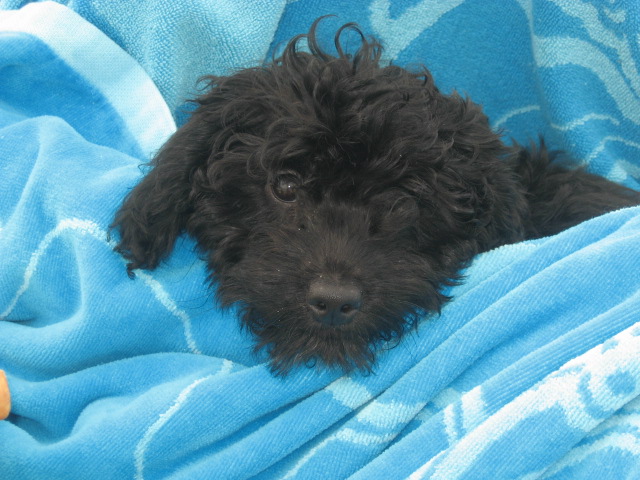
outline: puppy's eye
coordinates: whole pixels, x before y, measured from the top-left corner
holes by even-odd
[[[271,191],[276,200],[287,203],[295,202],[297,200],[298,190],[300,183],[299,177],[292,173],[284,173],[277,176],[271,186]]]

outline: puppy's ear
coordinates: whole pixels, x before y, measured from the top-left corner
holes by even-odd
[[[142,180],[126,197],[110,228],[119,230],[120,241],[115,249],[129,261],[127,268],[129,275],[133,276],[132,271],[138,268],[153,269],[170,253],[177,238],[184,229],[189,216],[192,212],[191,200],[192,178],[198,169],[203,168],[211,155],[212,139],[215,135],[211,126],[204,122],[198,122],[193,118],[177,131],[162,148],[150,163],[151,169]]]
[[[437,116],[440,120],[439,132],[442,137],[449,139],[453,154],[460,157],[464,162],[481,160],[485,161],[496,160],[506,152],[506,148],[501,140],[500,135],[491,129],[488,119],[484,113],[481,106],[473,102],[469,98],[465,98],[455,93],[439,98],[436,105]]]
[[[470,100],[455,94],[439,98],[437,116],[440,120],[439,134],[443,141],[446,161],[441,181],[448,188],[441,194],[450,202],[448,211],[454,212],[460,222],[485,249],[494,247],[497,241],[507,242],[516,241],[522,237],[523,229],[523,219],[526,212],[526,204],[523,200],[521,188],[512,172],[504,163],[509,151],[501,139],[500,134],[493,131],[481,107]]]

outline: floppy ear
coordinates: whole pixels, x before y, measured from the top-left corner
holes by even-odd
[[[207,83],[204,93],[193,101],[198,105],[188,122],[173,135],[150,163],[151,170],[126,198],[110,227],[119,230],[121,239],[115,250],[129,260],[128,271],[132,277],[132,270],[139,268],[153,269],[170,253],[178,236],[184,231],[189,232],[205,245],[213,240],[220,241],[219,234],[212,235],[212,230],[224,219],[235,217],[240,204],[226,205],[216,204],[215,197],[225,188],[231,188],[242,184],[245,175],[237,179],[238,174],[246,172],[247,157],[260,148],[257,139],[264,137],[264,130],[269,126],[264,89],[270,78],[269,70],[247,69],[227,77],[208,76],[200,80]],[[198,208],[207,210],[197,218],[193,213]],[[221,198],[231,194],[222,192]],[[229,231],[221,235],[229,237]]]
[[[462,227],[470,233],[472,238],[477,240],[483,250],[493,248],[498,244],[521,240],[523,233],[523,220],[527,211],[527,207],[521,186],[513,172],[504,163],[510,152],[501,140],[500,135],[492,130],[489,123],[480,106],[454,93],[441,98],[438,105],[439,111],[437,115],[441,122],[439,133],[448,143],[447,161],[440,178],[443,189],[441,193],[442,198],[448,200],[447,211],[452,212]]]
[[[133,277],[132,270],[139,268],[153,269],[170,253],[177,238],[184,229],[192,208],[191,201],[192,179],[195,172],[205,166],[212,152],[215,135],[215,125],[197,119],[200,115],[194,114],[190,121],[178,130],[161,149],[150,163],[151,169],[143,179],[126,197],[110,228],[119,230],[120,240],[115,250],[121,254],[128,260],[127,271]]]

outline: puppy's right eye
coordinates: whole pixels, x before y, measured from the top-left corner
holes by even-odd
[[[277,176],[271,187],[271,191],[275,199],[281,202],[290,203],[297,201],[298,189],[301,180],[294,174],[290,173],[286,173]]]

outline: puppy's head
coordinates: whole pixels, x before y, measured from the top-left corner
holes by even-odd
[[[347,24],[335,34],[336,56],[321,50],[315,35],[316,21],[309,34],[293,38],[279,59],[265,67],[243,70],[227,77],[212,77],[189,122],[175,133],[154,159],[151,171],[126,199],[113,224],[122,233],[118,250],[130,260],[129,269],[153,268],[170,252],[177,236],[184,231],[195,237],[207,260],[213,284],[222,305],[241,304],[245,324],[257,337],[259,346],[269,349],[274,370],[285,371],[294,365],[319,361],[331,367],[370,369],[378,343],[397,338],[424,312],[438,311],[446,298],[440,290],[457,278],[457,271],[481,248],[490,248],[497,237],[513,236],[510,203],[515,184],[499,160],[504,148],[478,107],[460,96],[440,94],[427,70],[416,73],[397,67],[380,65],[381,47],[375,40],[366,39],[354,25]],[[348,30],[361,35],[360,48],[352,55],[343,51],[339,38]],[[302,38],[306,38],[310,54],[297,49]]]

